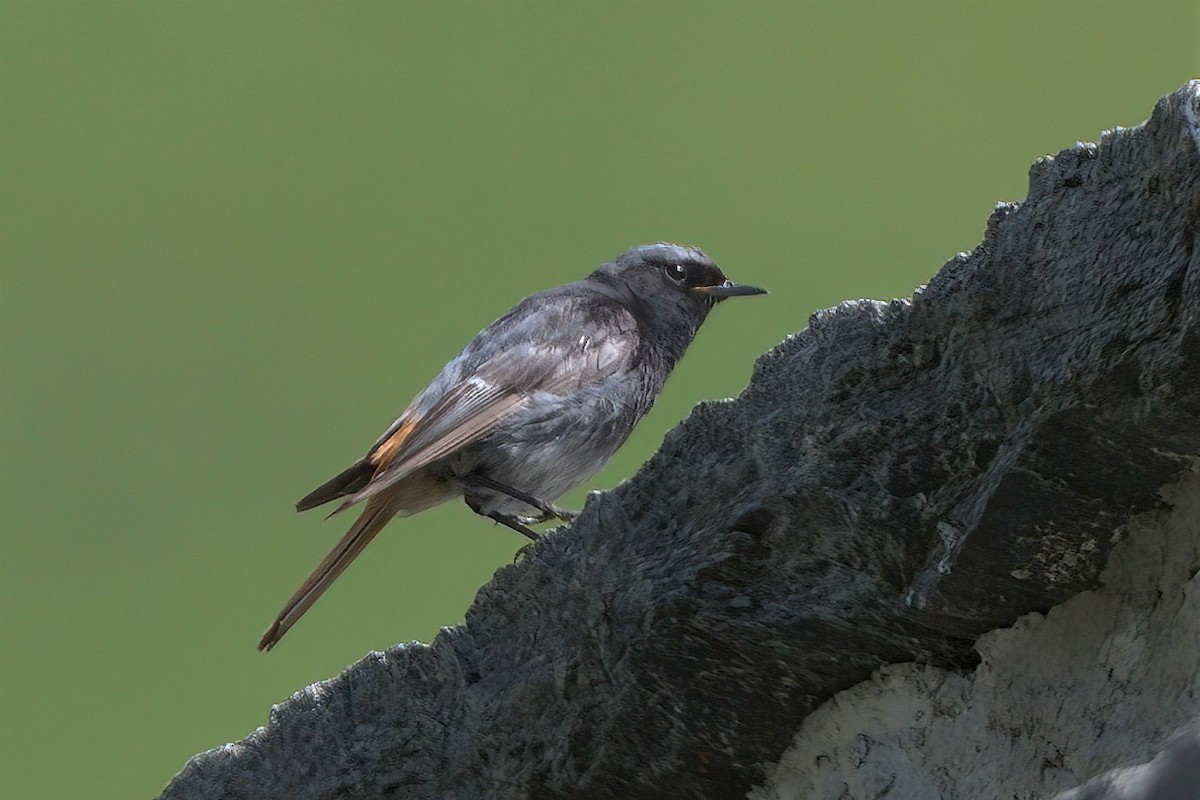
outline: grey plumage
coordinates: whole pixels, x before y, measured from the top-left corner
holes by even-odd
[[[533,537],[525,525],[553,517],[570,518],[551,502],[598,471],[623,443],[650,406],[711,309],[724,297],[762,293],[759,289],[731,284],[712,260],[696,248],[660,243],[632,249],[579,281],[532,295],[482,331],[455,357],[374,444],[365,457],[297,503],[301,511],[344,496],[339,511],[366,500],[366,512],[289,602],[258,645],[269,650],[392,516],[408,515],[461,495],[472,509]]]

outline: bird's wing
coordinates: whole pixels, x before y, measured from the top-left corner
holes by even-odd
[[[626,310],[609,304],[599,304],[587,295],[557,294],[553,291],[529,298],[476,337],[410,405],[368,452],[367,460],[377,469],[365,487],[348,497],[338,511],[373,496],[425,466],[449,456],[494,431],[506,419],[529,403],[535,392],[567,393],[602,381],[633,359],[637,341],[636,323]]]

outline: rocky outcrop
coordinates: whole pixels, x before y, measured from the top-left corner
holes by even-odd
[[[1163,522],[1193,500],[1200,439],[1200,87],[1195,82],[1160,102],[1149,121],[1036,163],[1025,202],[998,207],[978,248],[953,259],[909,301],[847,303],[813,316],[808,327],[760,358],[748,388],[737,400],[700,405],[635,477],[614,491],[593,496],[573,526],[551,532],[481,590],[463,625],[443,632],[428,646],[400,646],[374,654],[273,708],[269,724],[242,741],[194,757],[167,788],[163,798],[489,797],[733,798],[752,790],[783,796],[838,797],[836,780],[873,759],[914,784],[935,762],[952,774],[987,760],[1000,786],[1016,772],[1042,772],[1020,785],[1062,790],[1093,774],[1153,754],[1147,741],[1127,741],[1111,760],[1062,753],[1061,766],[1033,764],[1042,751],[1014,745],[1041,736],[1055,710],[1011,723],[1010,748],[923,761],[912,756],[925,746],[897,723],[918,702],[980,726],[993,723],[981,707],[1020,690],[1021,678],[1003,671],[1043,662],[1047,671],[1102,656],[1088,647],[1142,647],[1106,638],[1121,622],[1055,626],[1076,606],[1097,603],[1119,562],[1150,561],[1139,598],[1154,605],[1146,581],[1177,589],[1171,600],[1183,612],[1196,560],[1147,554],[1188,552]],[[1200,709],[1193,683],[1167,716],[1160,705],[1143,709],[1142,736],[1154,736]],[[784,772],[798,785],[820,779],[829,792],[787,795]],[[1195,635],[1162,657],[1197,663]],[[963,738],[928,721],[924,736],[949,745]],[[1098,711],[1080,720],[1069,742],[1085,742]],[[1039,662],[1021,641],[1046,648]]]
[[[967,672],[909,663],[883,667],[868,680],[834,696],[802,723],[793,743],[765,784],[750,794],[751,800],[795,800],[886,797],[890,800],[953,798],[1043,798],[1119,764],[1150,760],[1158,746],[1177,729],[1200,717],[1200,475],[1196,471],[1162,494],[1163,508],[1142,514],[1123,527],[1097,589],[1083,592],[1047,612],[1022,616],[1013,626],[984,634],[975,643],[982,664]],[[1200,759],[1186,765],[1200,743],[1200,727],[1171,745],[1163,757],[1133,771],[1123,770],[1055,800],[1180,800],[1200,798]],[[1191,786],[1191,794],[1166,794],[1170,786]]]

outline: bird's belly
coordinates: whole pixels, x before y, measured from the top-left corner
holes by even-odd
[[[572,413],[563,414],[529,415],[524,424],[509,426],[479,443],[474,454],[474,470],[494,480],[546,502],[552,502],[599,471],[626,439],[640,415],[608,404],[599,407],[583,404]],[[536,516],[536,512],[529,505],[484,491],[488,509],[522,517]]]
[[[602,451],[587,447],[588,443],[583,437],[564,436],[529,447],[513,447],[511,456],[489,466],[486,471],[489,477],[546,501],[552,501],[589,478],[601,469],[611,455],[611,451]]]

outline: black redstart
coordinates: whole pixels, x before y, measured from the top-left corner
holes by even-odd
[[[413,401],[361,459],[296,503],[300,512],[345,497],[334,513],[365,500],[367,505],[353,525],[286,604],[257,647],[269,651],[393,516],[410,516],[461,495],[475,512],[537,539],[527,524],[572,517],[551,503],[599,470],[623,443],[652,403],[714,304],[728,297],[765,293],[763,289],[731,283],[713,261],[699,249],[660,242],[631,249],[579,281],[532,295],[478,334]]]

